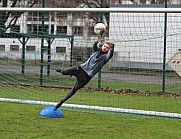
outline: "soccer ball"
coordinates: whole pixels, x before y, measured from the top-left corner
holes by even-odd
[[[94,27],[94,31],[96,35],[103,35],[106,31],[106,26],[102,23],[97,23]]]

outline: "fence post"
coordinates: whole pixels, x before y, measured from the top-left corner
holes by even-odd
[[[166,56],[167,42],[167,35],[166,37],[167,33],[166,35],[167,31],[167,13],[165,13],[164,16],[164,50],[163,55],[164,53],[163,58],[163,74],[162,89],[162,93],[164,96],[165,92],[165,82],[166,68]],[[165,8],[167,8],[167,0],[165,0]]]
[[[98,89],[100,92],[101,88],[101,69],[98,73]],[[103,18],[104,14],[103,12],[100,12],[100,20],[98,21],[103,22]],[[103,2],[105,1],[101,0],[100,1],[100,8],[103,8]]]
[[[44,26],[45,28],[44,21],[44,10],[42,13],[42,20],[41,35],[42,35],[41,38],[41,56],[40,71],[40,86],[44,85],[43,84],[43,65],[44,61],[43,63],[44,48]],[[45,3],[44,0],[42,0],[42,7],[44,8],[45,7]]]

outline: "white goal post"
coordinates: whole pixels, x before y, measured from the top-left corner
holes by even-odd
[[[93,106],[84,105],[72,104],[62,104],[61,108],[62,107],[69,108],[82,109],[86,109],[90,110],[101,111],[117,113],[121,113],[136,114],[140,115],[155,116],[164,117],[177,118],[181,118],[181,114],[173,113],[158,112],[154,111],[137,110],[133,109],[114,108],[110,107]],[[0,102],[7,102],[20,103],[25,104],[42,105],[47,105],[56,106],[57,103],[52,102],[38,101],[27,100],[13,99],[4,98],[0,98]]]

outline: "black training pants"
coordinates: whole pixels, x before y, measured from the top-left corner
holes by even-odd
[[[84,87],[91,79],[92,77],[87,74],[80,66],[75,66],[77,67],[70,67],[64,70],[63,69],[61,73],[64,75],[74,75],[77,79],[77,80],[74,86],[67,94],[62,100],[64,102],[75,94],[78,89],[79,91],[79,89]]]

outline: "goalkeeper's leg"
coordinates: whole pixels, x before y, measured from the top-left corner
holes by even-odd
[[[56,109],[60,107],[63,103],[75,94],[78,89],[79,91],[79,89],[84,87],[91,79],[93,77],[88,76],[84,71],[81,70],[83,69],[79,69],[79,71],[77,75],[76,73],[77,81],[72,89],[68,92],[66,96],[64,96],[56,106]]]
[[[57,109],[58,108],[67,100],[75,94],[76,92],[80,87],[76,87],[76,86],[75,84],[74,88],[73,88],[68,92],[66,96],[64,96],[56,106],[55,108]],[[76,84],[77,84],[77,83],[76,82]]]
[[[76,83],[72,89],[67,93],[68,94],[64,96],[56,106],[55,108],[57,109],[58,108],[67,100],[75,94],[77,90],[83,87],[83,86],[78,84],[78,82],[76,82]]]

